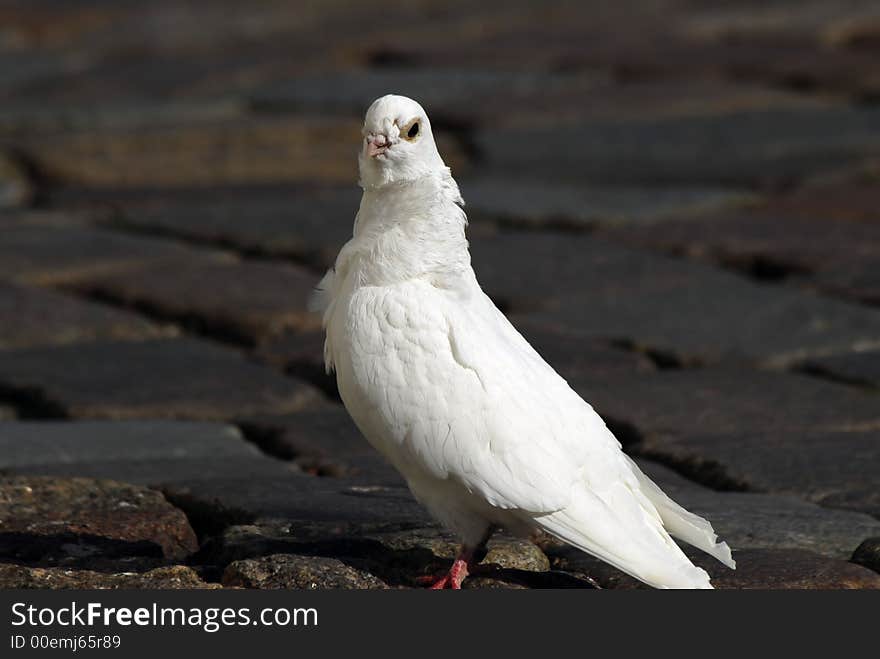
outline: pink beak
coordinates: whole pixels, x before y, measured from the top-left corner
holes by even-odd
[[[388,148],[386,137],[384,135],[380,134],[376,136],[368,139],[366,145],[366,155],[369,157],[375,157],[384,153]]]

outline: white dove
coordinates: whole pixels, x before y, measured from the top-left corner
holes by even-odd
[[[432,587],[458,589],[498,527],[524,535],[540,530],[603,560],[651,586],[662,588],[712,588],[707,573],[690,562],[670,534],[735,567],[728,545],[718,541],[710,523],[675,504],[628,458],[601,418],[524,339],[481,289],[471,266],[460,190],[437,150],[428,117],[417,101],[391,94],[377,99],[366,112],[359,166],[363,194],[352,237],[318,287],[314,306],[323,312],[327,372],[335,369],[340,397],[362,434],[402,474],[414,495],[437,520],[460,537],[463,545],[449,572]]]

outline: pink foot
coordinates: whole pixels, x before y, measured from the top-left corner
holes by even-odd
[[[417,581],[428,584],[429,589],[461,589],[461,585],[468,573],[468,569],[467,562],[461,558],[457,558],[454,562],[448,573],[439,578],[429,576],[419,578]]]

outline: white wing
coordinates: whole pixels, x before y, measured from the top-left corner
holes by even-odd
[[[620,447],[602,420],[533,349],[480,290],[471,304],[448,309],[450,350],[458,367],[474,374],[481,388],[472,392],[472,400],[482,405],[482,431],[485,435],[485,448],[475,462],[479,469],[465,481],[496,505],[538,513],[564,509],[582,486],[588,467],[603,471],[608,457]]]
[[[545,514],[563,508],[570,502],[573,488],[582,487],[585,480],[615,477],[621,457],[618,443],[599,416],[540,357],[474,283],[464,291],[440,289],[425,281],[412,281],[393,286],[360,288],[353,297],[346,337],[331,337],[334,342],[352,341],[351,353],[357,364],[352,373],[339,372],[342,379],[353,377],[361,380],[361,389],[378,393],[367,403],[381,419],[379,426],[394,435],[386,440],[403,447],[435,476],[456,479],[497,507]]]

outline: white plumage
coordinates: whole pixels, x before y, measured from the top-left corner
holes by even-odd
[[[461,537],[464,550],[449,574],[437,585],[458,587],[478,550],[497,526],[522,534],[542,529],[653,586],[664,588],[711,588],[707,573],[691,563],[669,534],[708,552],[730,567],[735,567],[726,543],[718,543],[710,523],[674,504],[625,454],[602,420],[535,351],[481,290],[471,266],[465,232],[466,220],[458,187],[437,151],[428,118],[419,104],[403,96],[382,96],[366,112],[359,180],[364,191],[352,238],[341,250],[334,267],[320,284],[316,300],[326,327],[325,357],[328,369],[335,369],[341,399],[362,433],[403,475],[414,494],[438,520]]]

